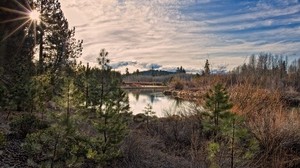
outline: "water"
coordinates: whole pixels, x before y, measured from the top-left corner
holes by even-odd
[[[154,89],[129,89],[125,91],[128,91],[129,101],[130,106],[133,113],[133,114],[144,113],[144,110],[148,103],[149,104],[153,107],[153,111],[156,112],[156,116],[160,117],[164,117],[168,115],[179,115],[183,113],[187,113],[188,110],[189,112],[191,107],[192,109],[195,105],[193,102],[185,101],[168,96],[166,96],[162,93],[163,91],[164,90]]]

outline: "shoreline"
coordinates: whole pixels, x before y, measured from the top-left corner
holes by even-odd
[[[140,86],[121,86],[121,89],[166,89],[166,90],[170,88],[167,86],[154,86],[146,85],[142,85]]]
[[[170,96],[184,100],[196,102],[200,102],[202,101],[205,94],[206,93],[199,89],[195,89],[193,90],[167,90],[163,91],[163,94],[169,96]]]

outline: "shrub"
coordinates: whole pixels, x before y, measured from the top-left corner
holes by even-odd
[[[174,77],[176,78],[172,78],[170,82],[171,89],[172,88],[174,88],[176,90],[183,90],[184,88],[184,83],[185,81],[184,80],[179,78],[180,77]]]
[[[281,100],[281,93],[275,90],[271,92],[265,89],[256,88],[252,86],[245,86],[241,87],[233,88],[233,101],[235,105],[234,111],[244,116],[245,120],[245,124],[253,137],[257,140],[259,146],[259,150],[254,157],[256,157],[258,161],[254,161],[253,167],[293,167],[290,165],[298,165],[298,159],[300,156],[300,152],[296,150],[299,144],[300,138],[299,130],[300,126],[300,117],[299,113],[294,113],[284,106],[284,104]]]
[[[28,135],[25,140],[24,149],[28,152],[30,160],[36,165],[40,167],[72,167],[74,168],[82,166],[86,157],[87,152],[88,148],[88,143],[85,138],[78,134],[74,129],[75,128],[68,126],[56,125],[50,127],[46,129],[40,130]],[[88,156],[92,154],[88,154],[87,158]]]
[[[136,114],[133,118],[133,121],[137,123],[140,123],[145,121],[146,119],[146,115],[142,113],[138,113],[140,114]]]
[[[175,88],[175,90],[183,90],[184,86],[182,82],[178,81],[176,81],[174,86]]]
[[[14,119],[10,124],[11,131],[15,132],[20,138],[25,138],[27,134],[29,134],[35,132],[35,131],[43,129],[48,128],[48,124],[47,123],[40,120],[38,118],[31,114],[25,114],[21,116]]]

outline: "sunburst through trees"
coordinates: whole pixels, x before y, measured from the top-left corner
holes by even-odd
[[[64,15],[58,0],[0,0],[0,69],[3,69],[3,74],[0,79],[6,83],[5,88],[13,88],[18,83],[25,83],[26,80],[20,79],[20,76],[28,76],[26,81],[30,82],[32,76],[50,74],[51,81],[51,85],[56,86],[53,88],[58,88],[61,82],[61,77],[63,72],[66,67],[74,66],[76,63],[76,59],[81,55],[82,49],[82,40],[75,40],[75,28],[70,29],[68,22]],[[16,88],[17,94],[24,90],[24,94],[29,94],[27,89],[24,86]],[[38,62],[32,59],[38,55]],[[25,71],[28,75],[24,75]],[[15,98],[11,98],[8,100],[12,100]],[[21,96],[25,99],[26,96]],[[13,95],[14,93],[8,95]]]
[[[10,37],[19,30],[25,29],[27,33],[25,34],[28,35],[32,30],[36,39],[37,35],[37,28],[38,24],[40,24],[42,20],[40,12],[38,8],[33,4],[37,3],[33,1],[23,1],[11,0],[11,2],[9,3],[4,1],[2,5],[1,3],[0,9],[1,13],[5,14],[4,15],[3,19],[0,23],[1,24],[6,24],[10,23],[14,25],[9,31],[4,33],[0,40],[3,42],[4,41]],[[11,5],[6,5],[9,4]]]

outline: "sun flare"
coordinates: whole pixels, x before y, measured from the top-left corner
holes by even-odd
[[[29,14],[29,18],[34,21],[40,22],[40,13],[36,10],[32,10]]]
[[[6,20],[1,20],[0,22],[0,26],[3,24],[8,24],[13,22],[17,23],[13,29],[6,35],[2,38],[1,37],[0,42],[4,41],[18,31],[23,28],[25,30],[27,30],[27,34],[31,29],[32,31],[33,29],[35,38],[36,38],[37,34],[37,28],[42,22],[42,18],[41,14],[38,9],[35,9],[29,6],[26,2],[25,5],[21,3],[16,0],[10,0],[18,6],[17,8],[12,8],[0,7],[0,11],[3,12],[9,16]],[[23,27],[27,27],[27,29],[25,29]]]

